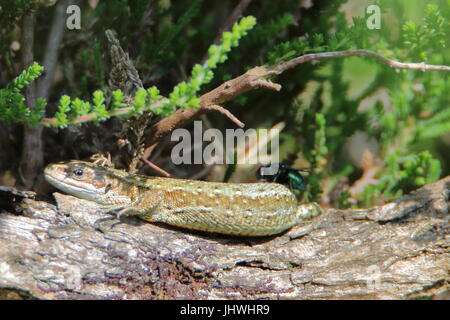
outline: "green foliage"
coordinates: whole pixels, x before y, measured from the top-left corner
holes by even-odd
[[[318,200],[322,191],[319,187],[324,181],[332,185],[343,176],[338,173],[350,164],[342,159],[341,154],[350,137],[359,131],[376,138],[379,148],[378,153],[372,154],[381,165],[376,175],[361,193],[351,197],[348,190],[340,190],[336,200],[340,207],[368,205],[397,197],[422,185],[437,180],[442,172],[441,164],[430,151],[424,149],[430,148],[430,141],[450,132],[450,113],[447,108],[450,102],[448,73],[411,71],[397,71],[373,61],[364,62],[359,58],[351,58],[349,63],[338,60],[328,61],[324,67],[317,69],[316,75],[310,76],[316,85],[308,89],[310,98],[294,105],[296,114],[293,118],[302,140],[300,150],[303,157],[314,169],[309,178],[309,186],[303,197],[308,200]],[[427,63],[449,65],[447,43],[450,36],[448,21],[437,6],[427,5],[422,25],[406,21],[401,24],[399,39],[403,42],[399,44],[393,43],[385,25],[381,30],[368,30],[364,18],[353,18],[353,26],[348,27],[338,15],[335,24],[336,33],[327,35],[315,34],[300,40],[290,40],[274,47],[267,55],[267,63],[271,64],[311,52],[331,51],[361,48],[377,51],[385,56],[402,61],[423,61]],[[373,99],[372,105],[361,110],[360,103],[381,90],[387,90],[389,97],[388,104],[379,99]],[[324,117],[326,125],[322,127],[318,121],[317,114]],[[352,73],[351,81],[342,81],[343,76]],[[356,173],[349,184],[358,179]],[[351,88],[356,84],[358,91]],[[400,5],[395,10],[403,10]],[[370,165],[362,170],[370,170]],[[450,14],[448,9],[445,14]]]
[[[313,132],[307,138],[307,144],[304,148],[304,156],[310,164],[312,169],[311,173],[308,177],[308,182],[306,190],[303,197],[308,200],[312,201],[318,198],[322,191],[322,188],[319,181],[324,177],[324,165],[326,162],[326,157],[328,153],[328,149],[326,143],[326,120],[323,114],[319,113],[314,114],[315,127]]]
[[[92,103],[76,98],[73,101],[69,96],[65,95],[61,98],[58,106],[58,110],[54,118],[44,124],[48,126],[56,126],[62,128],[66,127],[71,124],[78,124],[91,121],[95,121],[99,122],[104,121],[114,116],[120,116],[129,117],[139,115],[150,108],[150,106],[156,102],[161,101],[162,97],[159,95],[159,91],[156,87],[152,87],[146,90],[144,89],[139,89],[133,98],[134,102],[131,106],[125,103],[124,93],[119,89],[112,92],[110,107],[106,108],[106,100],[103,92],[98,90],[93,93]]]
[[[92,108],[91,104],[78,98],[74,98],[76,99],[72,101],[71,109],[70,107],[69,110],[73,110],[73,115],[71,118],[73,119],[81,117],[90,113]],[[119,101],[114,100],[112,109],[113,111],[116,107],[118,108]],[[121,91],[118,93],[114,90],[113,94],[113,98],[115,96],[114,94],[120,94],[123,98],[123,94]],[[64,126],[63,125],[64,124],[60,123],[60,127]],[[65,126],[69,123],[65,123],[64,125]],[[58,109],[61,110],[61,107]]]
[[[284,33],[287,28],[294,23],[294,18],[291,13],[285,12],[269,20],[268,22],[259,24],[256,26],[249,36],[249,41],[253,46],[262,43],[266,43],[269,37],[275,37],[280,34]]]
[[[405,48],[408,48],[410,56],[423,60],[423,61],[428,60],[428,52],[430,48],[435,48],[440,47],[445,48],[448,39],[450,23],[444,19],[439,10],[438,6],[434,5],[428,5],[426,8],[426,14],[424,20],[424,25],[420,26],[410,20],[403,25],[403,41]]]
[[[243,18],[233,26],[231,32],[223,32],[220,45],[211,45],[208,50],[209,56],[203,65],[196,64],[193,68],[191,76],[187,83],[183,81],[175,87],[169,96],[169,100],[163,104],[162,108],[155,110],[156,113],[167,116],[171,114],[176,107],[197,109],[200,105],[200,100],[197,94],[202,85],[209,83],[213,78],[213,71],[218,64],[226,61],[229,53],[233,47],[237,47],[240,39],[246,35],[250,29],[254,27],[256,23],[256,19],[251,16]]]
[[[125,97],[123,92],[120,90],[116,90],[112,92],[112,97],[111,110],[113,111],[123,107],[127,105],[124,102]]]
[[[435,159],[429,151],[413,152],[416,146],[425,145],[433,138],[437,138],[450,131],[448,106],[450,101],[448,90],[449,76],[446,74],[429,72],[425,74],[418,72],[402,72],[394,76],[390,71],[380,71],[395,78],[397,82],[396,90],[391,90],[392,110],[387,113],[379,101],[369,113],[372,119],[378,119],[378,124],[371,126],[370,133],[379,136],[382,149],[381,157],[385,159],[385,167],[379,175],[379,184],[367,187],[362,198],[364,204],[372,203],[376,196],[386,199],[393,198],[427,183],[433,182],[439,178],[441,173],[441,163]],[[436,6],[428,5],[425,12],[424,25],[420,26],[412,22],[404,22],[402,29],[403,44],[407,49],[409,60],[421,59],[427,62],[449,64],[449,60],[444,58],[442,51],[446,45],[445,41],[450,37],[448,25]],[[422,119],[423,114],[429,114],[426,119]]]
[[[367,16],[348,18],[350,10],[342,7],[346,0],[316,1],[311,8],[303,8],[291,0],[252,2],[246,10],[253,15],[240,20],[230,31],[223,33],[220,44],[210,45],[234,6],[199,0],[185,1],[102,0],[94,10],[83,2],[83,25],[89,26],[89,34],[86,30],[66,34],[60,57],[63,76],[49,100],[48,114],[55,112],[53,118],[43,119],[47,102],[39,98],[33,110],[27,109],[22,90],[42,73],[42,68],[37,63],[7,84],[5,79],[13,78],[15,68],[20,62],[20,56],[8,49],[8,40],[0,45],[1,80],[5,81],[0,90],[0,122],[10,124],[43,125],[62,128],[87,122],[102,122],[112,117],[129,118],[151,111],[162,117],[170,116],[176,108],[198,108],[200,94],[254,66],[265,64],[270,65],[305,54],[352,49],[368,49],[398,61],[449,65],[450,7],[435,0],[417,1],[417,8],[402,0],[375,2],[382,8],[382,25],[380,30],[369,30],[366,25]],[[373,60],[354,57],[306,63],[283,74],[278,80],[283,87],[279,94],[257,89],[228,102],[226,107],[249,127],[270,127],[281,121],[288,123],[283,135],[290,143],[284,153],[295,155],[312,169],[303,198],[309,201],[327,199],[342,208],[378,203],[401,195],[450,172],[448,146],[443,137],[450,132],[450,106],[449,73],[429,71],[396,70]],[[103,31],[108,28],[116,29],[122,46],[131,56],[146,89],[139,89],[133,97],[128,97],[120,90],[108,92],[106,77],[109,68]],[[349,157],[349,149],[362,148],[351,144],[349,138],[361,132],[375,141],[376,148],[371,149],[372,163],[362,164]],[[34,9],[31,1],[9,0],[1,3],[0,21],[11,21]],[[36,57],[41,57],[45,49],[47,14],[37,15]],[[359,194],[350,193],[350,187],[364,178],[364,174],[375,166],[376,172]],[[214,126],[221,128],[230,127],[229,119],[214,117]],[[7,28],[20,29],[20,24],[8,23]],[[118,128],[119,120],[107,126]]]
[[[12,80],[10,84],[7,87],[7,89],[17,92],[18,92],[38,77],[40,76],[43,71],[43,67],[38,64],[39,63],[34,62],[28,69],[22,72],[19,76]]]
[[[341,14],[337,14],[336,28],[338,32],[333,33],[326,35],[319,33],[312,34],[312,36],[280,43],[272,48],[267,54],[267,58],[266,63],[271,65],[281,61],[286,61],[298,56],[309,53],[316,53],[328,51],[348,50],[354,48],[362,49],[367,47],[367,39],[370,39],[372,35],[367,32],[366,21],[364,18],[353,17],[353,26],[349,28],[346,23]]]
[[[175,24],[170,23],[167,27],[164,35],[162,40],[157,44],[152,46],[150,52],[150,56],[152,59],[159,58],[166,53],[169,46],[180,33],[186,26],[190,21],[198,15],[200,8],[204,0],[193,0],[189,6],[189,7]]]
[[[347,190],[343,190],[338,193],[338,207],[341,209],[349,208],[351,205],[349,199],[351,195],[349,191]]]
[[[191,52],[193,55],[191,44],[193,36],[198,35],[198,28],[191,28],[190,23],[201,15],[201,10],[204,0],[196,0],[187,2],[180,6],[170,5],[166,2],[162,1],[154,5],[154,12],[157,12],[155,24],[156,28],[146,33],[140,48],[141,56],[144,58],[139,59],[137,65],[143,72],[144,78],[146,74],[145,70],[150,70],[148,77],[154,80],[162,78],[170,72],[175,64],[177,64],[184,52]]]
[[[4,21],[13,20],[31,11],[35,7],[39,0],[3,0],[0,4],[0,21]],[[11,26],[7,26],[8,28]]]
[[[93,109],[94,111],[97,116],[96,119],[98,121],[102,121],[108,119],[110,115],[107,112],[105,104],[104,105],[105,99],[102,91],[98,90],[94,92],[93,97],[93,104],[94,102]],[[139,107],[142,107],[139,105],[135,104],[135,110],[140,113]],[[137,101],[136,97],[138,97],[138,93],[141,91],[138,91],[135,98],[135,102]]]
[[[97,84],[97,86],[102,87],[104,86],[104,67],[102,57],[102,49],[99,42],[96,42],[93,46],[94,60],[95,72],[95,76]]]
[[[135,28],[139,25],[148,2],[147,0],[112,0],[108,1],[100,1],[95,9],[95,17],[106,17],[98,27],[105,29],[112,28],[119,31],[126,31]]]
[[[432,155],[427,151],[423,151],[423,152],[405,157],[400,163],[400,169],[397,173],[399,178],[394,189],[409,191],[424,184],[433,182],[439,178],[441,173],[440,164],[438,160],[432,158]]]
[[[39,64],[35,63],[28,68],[29,69],[23,71],[20,75],[13,79],[4,89],[0,89],[0,122],[3,122],[7,124],[20,123],[28,125],[37,125],[42,118],[43,117],[46,103],[43,99],[38,99],[36,102],[36,107],[33,109],[28,109],[25,103],[25,98],[20,91],[38,77],[42,73],[43,69]]]
[[[71,99],[69,96],[65,95],[61,97],[59,105],[58,111],[55,115],[55,120],[56,118],[58,125],[59,123],[59,127],[63,128],[67,126],[68,124],[68,118],[67,114],[71,111],[71,106],[70,108],[71,103]]]
[[[424,151],[417,154],[412,154],[402,157],[397,154],[390,154],[386,162],[386,168],[378,184],[367,186],[361,196],[361,203],[366,206],[378,202],[380,198],[392,199],[400,196],[405,193],[409,192],[425,184],[433,182],[440,178],[441,168],[439,161],[433,158],[429,151]]]
[[[112,94],[112,101],[108,110],[103,92],[99,90],[94,92],[92,104],[77,98],[73,99],[69,96],[65,95],[61,97],[57,112],[53,121],[47,121],[44,125],[63,128],[71,124],[89,121],[103,121],[113,116],[123,114],[123,110],[127,109],[126,115],[131,116],[139,114],[146,110],[154,103],[163,99],[156,87],[152,87],[147,90],[143,89],[138,90],[134,97],[134,104],[130,107],[124,103],[124,93],[120,90],[115,90]],[[176,107],[187,108],[199,108],[200,100],[197,94],[201,86],[211,81],[213,77],[213,71],[218,65],[226,60],[232,48],[238,46],[239,40],[247,34],[250,29],[254,27],[256,21],[254,17],[249,16],[242,19],[234,25],[230,32],[224,32],[221,44],[209,46],[209,57],[203,65],[196,64],[193,68],[190,79],[186,82],[182,82],[175,86],[168,99],[159,107],[155,107],[151,110],[156,114],[167,116],[174,112]],[[35,62],[30,68],[15,79],[11,83],[5,90],[17,92],[41,74],[43,68]],[[11,123],[21,119],[33,116],[33,123],[36,124],[36,115],[28,111],[23,104],[23,108],[18,108],[17,113],[6,112],[1,120]],[[103,84],[102,76],[103,72],[101,61],[97,56],[96,60],[98,84]],[[20,100],[24,100],[22,95],[10,99]],[[98,46],[94,46],[94,52],[99,52]],[[91,116],[84,119],[89,112],[93,112]],[[42,109],[35,111],[42,115]],[[45,104],[41,100],[40,107]]]

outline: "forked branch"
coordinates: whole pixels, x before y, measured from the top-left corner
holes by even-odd
[[[219,112],[227,117],[239,126],[243,128],[244,124],[221,105],[253,89],[262,88],[278,91],[281,89],[281,85],[269,81],[269,79],[303,63],[320,60],[355,56],[372,58],[393,68],[427,71],[450,71],[450,66],[440,65],[431,65],[424,63],[406,63],[397,61],[368,50],[347,50],[341,51],[306,54],[287,61],[280,62],[271,66],[258,66],[251,69],[239,76],[223,83],[209,92],[202,95],[199,109],[180,109],[168,117],[161,120],[154,125],[146,141],[146,147],[143,158],[147,158],[158,143],[166,136],[175,129],[192,120],[200,115],[211,111],[215,111]]]

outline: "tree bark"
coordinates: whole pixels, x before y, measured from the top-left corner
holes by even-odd
[[[103,216],[95,203],[56,193],[57,206],[46,202],[31,200],[31,194],[0,187],[0,207],[8,209],[0,214],[0,298],[75,299],[373,299],[404,299],[427,298],[443,299],[449,297],[450,261],[450,237],[449,208],[450,176],[433,184],[427,185],[408,195],[379,207],[357,210],[327,210],[320,216],[305,222],[278,236],[259,238],[236,238],[189,231],[163,225],[147,223],[132,217],[119,222],[113,220],[94,224],[97,219]],[[23,209],[22,215],[11,214],[17,206]]]
[[[38,172],[42,171],[43,163],[43,144],[42,137],[43,127],[34,127],[24,126],[24,135],[22,147],[22,153],[19,165],[20,180],[19,184],[25,188],[31,188],[35,182]],[[35,17],[34,13],[30,13],[23,17],[22,34],[22,64],[24,69],[29,67],[34,62],[34,53],[33,49],[34,45]],[[36,87],[34,83],[30,83],[25,89],[25,94],[26,104],[29,109],[34,109],[36,106]]]

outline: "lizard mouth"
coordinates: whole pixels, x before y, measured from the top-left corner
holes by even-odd
[[[46,167],[45,172],[45,177],[48,182],[55,187],[60,190],[67,193],[84,199],[91,200],[95,198],[95,196],[98,192],[84,188],[82,188],[72,183],[71,183],[70,179],[65,179],[64,182],[59,178],[57,176],[53,175],[50,169]]]

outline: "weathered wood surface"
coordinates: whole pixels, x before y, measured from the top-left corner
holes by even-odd
[[[289,299],[375,299],[448,298],[450,271],[450,229],[449,216],[450,176],[384,206],[363,210],[329,210],[279,236],[253,239],[227,237],[194,232],[144,222],[130,217],[111,228],[116,221],[102,222],[96,230],[94,222],[101,216],[94,203],[55,192],[57,205],[30,199],[27,193],[11,193],[1,189],[0,213],[0,298],[79,299]],[[6,206],[7,201],[20,201],[23,215],[12,214],[14,203]]]

